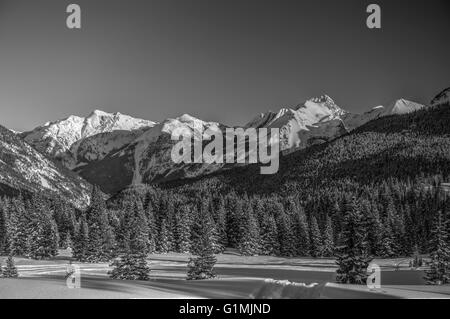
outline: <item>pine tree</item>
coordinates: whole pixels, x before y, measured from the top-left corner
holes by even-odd
[[[190,214],[186,207],[182,206],[178,211],[176,217],[176,247],[177,251],[182,253],[186,253],[190,251],[191,243],[191,221]]]
[[[147,217],[149,233],[149,239],[148,243],[149,249],[149,253],[154,253],[157,249],[158,235],[158,231],[154,212],[150,204],[147,210]]]
[[[384,224],[382,231],[381,238],[381,242],[379,246],[379,252],[381,257],[387,258],[394,257],[395,255],[395,249],[394,238],[392,232],[391,223],[387,220]]]
[[[310,255],[313,257],[318,257],[321,255],[322,247],[322,240],[319,227],[317,223],[317,218],[316,220],[315,216],[311,216],[310,221]]]
[[[327,216],[325,228],[322,235],[322,245],[321,256],[326,257],[331,257],[333,256],[335,247],[334,246],[334,237],[332,224],[331,217]]]
[[[242,220],[240,232],[241,233],[239,242],[238,243],[238,249],[241,254],[245,256],[250,256],[257,255],[260,249],[259,245],[260,241],[259,235],[259,227],[254,215],[252,207],[247,201],[244,207],[243,215],[241,219]]]
[[[158,236],[157,251],[160,253],[168,253],[169,251],[170,246],[169,239],[170,239],[169,232],[167,224],[166,219],[163,219],[161,223],[159,232]]]
[[[3,269],[2,276],[5,278],[16,278],[18,277],[18,273],[17,269],[15,265],[14,259],[12,255],[9,255],[6,262],[6,266]]]
[[[346,202],[342,233],[340,241],[340,245],[337,249],[337,262],[338,267],[336,279],[338,283],[353,284],[364,284],[367,278],[367,268],[370,262],[367,252],[367,236],[362,215],[355,199]]]
[[[33,194],[30,205],[30,214],[31,220],[29,224],[29,232],[28,256],[33,259],[43,259],[52,257],[57,255],[59,245],[58,242],[58,236],[57,227],[51,214],[48,204],[41,194]]]
[[[283,212],[278,216],[277,225],[278,234],[279,248],[279,255],[287,257],[291,257],[295,255],[295,247],[294,238],[291,225],[290,220],[287,215]]]
[[[430,269],[426,273],[426,279],[428,284],[445,284],[450,283],[450,248],[448,240],[447,224],[448,222],[443,215],[441,211],[439,211],[435,219],[434,226],[432,230],[431,251],[430,257],[431,257]]]
[[[221,196],[215,210],[216,220],[217,233],[218,237],[218,242],[219,252],[223,252],[225,250],[228,245],[227,227],[226,222],[227,224],[227,219],[224,201],[222,197]]]
[[[8,253],[9,248],[8,247],[8,241],[7,222],[6,203],[0,201],[0,255],[4,255],[4,254]]]
[[[141,206],[136,202],[134,202],[133,208],[125,213],[122,224],[122,232],[121,241],[119,244],[120,250],[120,254],[119,258],[113,261],[111,265],[112,269],[109,273],[110,277],[114,279],[129,280],[149,280],[150,269],[147,263],[146,257],[147,258],[149,235],[148,221]]]
[[[213,229],[209,226],[211,224],[203,213],[200,217],[205,217],[199,221],[200,225],[199,230],[198,247],[197,258],[191,258],[188,264],[187,280],[197,280],[208,279],[216,277],[214,269],[217,260],[214,254],[214,248],[213,244],[214,240],[214,236]]]
[[[9,243],[9,252],[16,256],[26,256],[28,251],[29,237],[29,222],[25,208],[23,197],[19,197],[12,200],[9,206],[9,216],[8,221],[7,228]]]
[[[310,256],[310,242],[309,229],[305,214],[304,214],[303,210],[300,210],[293,216],[295,225],[294,227],[295,231],[296,249],[296,254],[303,257]]]
[[[268,256],[277,254],[279,250],[278,233],[277,227],[275,219],[271,214],[267,214],[262,217],[263,218],[260,229],[261,236],[260,237],[260,254]]]
[[[381,256],[380,247],[381,246],[383,229],[378,210],[376,203],[365,200],[361,204],[361,208],[367,231],[367,237],[370,253],[372,255],[377,256]]]
[[[73,251],[72,253],[74,258],[79,261],[86,261],[87,257],[87,249],[89,241],[89,231],[86,219],[85,213],[83,213],[80,218],[79,222],[75,229],[75,234],[73,242]]]
[[[90,205],[86,212],[86,216],[89,233],[89,240],[86,249],[86,260],[90,262],[105,262],[111,259],[114,249],[115,244],[110,227],[104,199],[100,190],[97,186],[94,186],[92,193]]]

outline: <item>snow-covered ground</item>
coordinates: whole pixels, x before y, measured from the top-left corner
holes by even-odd
[[[68,261],[67,253],[62,252],[60,256],[51,260],[39,261],[17,258],[16,262],[20,275],[20,279],[0,279],[0,298],[245,298],[255,296],[267,284],[266,279],[287,280],[292,282],[309,284],[316,283],[324,287],[320,289],[320,298],[450,298],[450,286],[426,286],[422,278],[424,272],[409,269],[408,264],[399,259],[375,260],[382,267],[382,288],[378,291],[371,291],[364,286],[341,285],[334,283],[334,274],[335,268],[333,259],[291,258],[282,258],[261,256],[255,257],[243,257],[231,252],[219,255],[216,267],[217,279],[204,281],[185,281],[186,265],[190,255],[183,254],[159,254],[149,256],[152,280],[145,282],[121,281],[108,279],[108,264],[74,263],[81,268],[81,289],[68,289],[64,277]],[[5,257],[0,257],[0,261],[4,262]],[[400,262],[400,267],[395,266]]]

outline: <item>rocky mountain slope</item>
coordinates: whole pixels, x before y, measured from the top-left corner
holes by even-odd
[[[88,117],[70,116],[67,118],[53,122],[49,122],[29,132],[20,133],[23,138],[41,152],[53,158],[61,159],[69,168],[73,168],[72,165],[77,165],[71,160],[66,159],[68,154],[76,158],[78,148],[82,140],[102,133],[106,133],[118,131],[130,131],[139,130],[144,128],[153,127],[156,123],[148,120],[138,119],[119,113],[112,114],[98,110],[94,110]],[[117,145],[117,133],[113,137],[116,141],[116,147]]]
[[[437,106],[444,105],[450,103],[450,87],[442,91],[431,101],[431,105],[433,106]]]
[[[21,138],[6,128],[0,125],[0,195],[13,193],[43,191],[48,195],[55,195],[64,198],[80,208],[85,206],[89,203],[90,189],[90,185],[75,174],[65,169],[60,168],[52,161],[32,147]]]

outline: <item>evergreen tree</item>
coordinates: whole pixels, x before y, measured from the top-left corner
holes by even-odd
[[[259,245],[260,241],[259,234],[259,227],[256,219],[255,219],[253,210],[251,205],[247,201],[244,205],[243,215],[241,219],[242,221],[240,229],[241,234],[239,243],[238,244],[238,249],[241,254],[245,256],[250,256],[257,255],[260,249]]]
[[[342,233],[340,241],[340,245],[337,249],[337,262],[338,267],[336,279],[338,283],[353,284],[365,284],[367,277],[367,268],[370,262],[367,252],[367,236],[362,215],[354,198],[346,203],[346,207],[344,216]]]
[[[176,247],[177,251],[182,253],[186,253],[190,251],[191,243],[191,221],[190,214],[186,207],[183,206],[179,208],[176,217]]]
[[[3,268],[2,275],[5,278],[16,278],[18,277],[18,273],[17,269],[15,265],[14,259],[12,255],[9,255],[6,262],[6,266]]]
[[[30,205],[30,214],[31,220],[29,224],[29,233],[28,256],[33,259],[43,259],[52,257],[57,255],[59,245],[58,242],[58,235],[56,223],[52,217],[48,204],[41,194],[33,194]]]
[[[157,250],[158,234],[158,230],[157,226],[154,212],[150,204],[147,210],[147,216],[149,235],[149,242],[148,240],[149,253],[153,253]]]
[[[160,253],[168,253],[170,248],[170,244],[169,241],[170,239],[169,232],[167,224],[166,219],[163,219],[161,223],[159,233],[157,247],[157,251]]]
[[[198,247],[197,258],[191,258],[188,264],[187,280],[197,280],[208,279],[216,277],[214,270],[215,265],[217,260],[214,254],[214,247],[213,243],[214,239],[214,235],[213,230],[210,226],[210,222],[208,222],[208,218],[202,218],[199,222],[200,225],[199,230]],[[202,214],[202,217],[207,217]]]
[[[149,280],[150,269],[147,263],[146,257],[147,258],[149,235],[148,221],[141,206],[136,202],[134,202],[133,209],[126,212],[122,222],[123,231],[120,244],[120,255],[118,259],[114,260],[111,265],[113,269],[109,273],[110,277],[114,279],[129,280]]]
[[[387,258],[394,257],[395,255],[395,249],[394,238],[392,232],[391,223],[387,220],[384,224],[382,231],[381,238],[381,242],[379,246],[379,252],[381,257]]]
[[[322,245],[321,256],[326,257],[332,257],[334,253],[334,239],[332,223],[331,218],[327,216],[325,228],[322,235]]]
[[[278,217],[277,227],[278,233],[279,248],[279,252],[281,256],[290,257],[294,256],[296,252],[295,251],[295,246],[293,233],[289,218],[283,211]]]
[[[100,190],[97,186],[94,186],[92,193],[90,205],[86,212],[86,216],[89,233],[89,237],[88,244],[86,248],[86,260],[90,262],[104,262],[110,260],[113,255],[115,244],[110,227],[104,199]]]
[[[271,214],[267,214],[262,217],[263,219],[261,223],[261,227],[260,230],[261,234],[260,239],[261,244],[260,245],[260,253],[267,256],[274,255],[278,253],[279,249],[278,234],[277,227],[275,219]]]
[[[224,201],[222,197],[220,197],[215,210],[216,220],[215,220],[217,231],[219,252],[223,252],[225,250],[228,245],[227,226],[227,220],[225,206]]]
[[[7,221],[6,205],[7,204],[1,201],[0,202],[0,255],[4,255],[9,252],[7,251],[9,250],[8,243]]]
[[[316,219],[315,216],[311,216],[310,221],[310,255],[313,257],[318,257],[321,255],[322,247],[322,239],[319,227]]]
[[[310,242],[309,229],[305,214],[304,214],[303,210],[299,210],[294,216],[295,230],[296,250],[296,254],[303,257],[310,256]]]
[[[426,279],[429,284],[445,284],[450,283],[450,248],[448,240],[447,224],[448,222],[443,215],[441,211],[439,211],[435,219],[434,226],[432,230],[431,251],[430,257],[431,257],[430,269],[426,273]]]
[[[87,257],[87,249],[89,241],[89,231],[86,219],[85,213],[83,213],[80,218],[79,222],[75,229],[75,234],[73,242],[73,249],[72,253],[74,258],[79,261],[86,261]]]
[[[29,238],[29,222],[25,208],[24,202],[22,197],[19,197],[12,200],[9,206],[9,215],[7,227],[7,230],[9,242],[9,252],[16,256],[26,256],[28,252],[29,241],[28,236]]]

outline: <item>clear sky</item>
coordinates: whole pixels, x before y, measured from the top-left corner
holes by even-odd
[[[72,114],[86,116],[94,109],[123,113],[156,121],[186,113],[208,120],[218,121],[231,125],[244,124],[261,112],[298,104],[308,98],[326,93],[335,99],[336,103],[349,111],[360,112],[402,97],[426,104],[439,91],[450,86],[450,5],[448,0],[342,0],[294,0],[290,1],[278,0],[107,0],[0,0],[0,124],[19,130],[27,130],[50,120],[55,120]],[[369,30],[366,26],[366,6],[373,1],[382,7],[382,30]],[[69,30],[66,26],[66,6],[70,3],[80,4],[82,11],[82,30]]]

